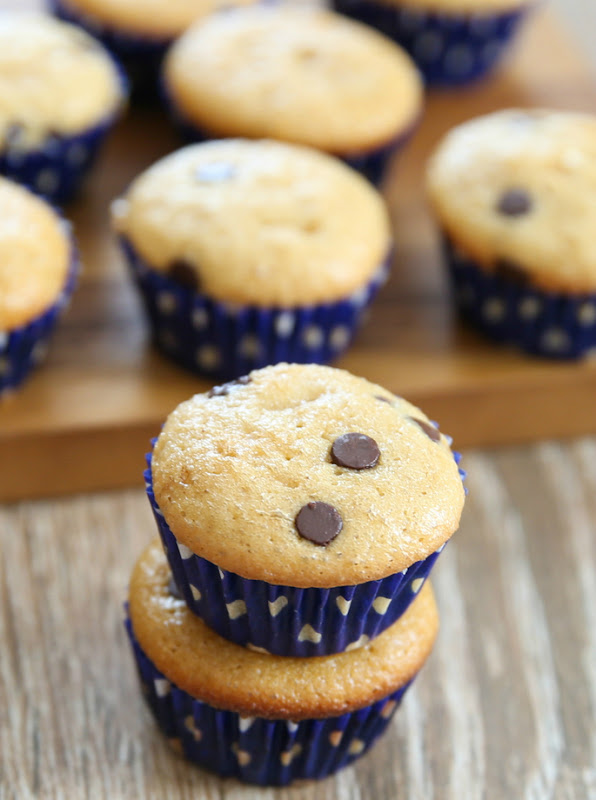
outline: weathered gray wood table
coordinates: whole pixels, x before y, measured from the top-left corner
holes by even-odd
[[[154,531],[147,502],[141,490],[5,507],[0,514],[0,800],[61,799],[232,800],[360,800],[474,800],[478,798],[517,800],[590,800],[596,797],[596,439],[578,441],[466,454],[470,493],[462,527],[437,564],[434,583],[442,616],[442,629],[435,651],[385,736],[371,753],[353,767],[322,783],[281,790],[260,790],[222,781],[188,765],[173,753],[157,732],[139,694],[121,622],[121,608],[132,563]]]

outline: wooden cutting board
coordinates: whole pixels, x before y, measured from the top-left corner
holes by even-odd
[[[505,67],[495,79],[466,91],[431,93],[420,130],[392,168],[385,191],[394,224],[397,247],[393,277],[381,293],[355,345],[338,365],[379,383],[419,405],[455,438],[456,446],[494,445],[596,432],[596,363],[560,364],[536,360],[486,343],[479,335],[460,326],[454,318],[438,253],[438,240],[421,190],[425,160],[440,136],[452,126],[474,116],[507,106],[546,106],[593,111],[596,107],[596,82],[587,63],[545,10],[539,12],[527,23]],[[133,109],[115,131],[81,197],[65,210],[75,227],[86,268],[71,308],[62,322],[47,361],[19,393],[0,404],[0,500],[139,485],[147,442],[177,403],[210,385],[167,362],[150,347],[142,310],[108,228],[108,205],[138,172],[180,144],[163,115],[155,110]]]

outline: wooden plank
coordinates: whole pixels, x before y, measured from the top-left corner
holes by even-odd
[[[596,363],[560,364],[536,360],[493,346],[455,322],[438,254],[437,237],[421,190],[424,162],[437,140],[450,127],[470,117],[507,105],[540,105],[593,110],[596,88],[587,64],[548,14],[539,12],[521,35],[509,64],[494,80],[463,92],[435,92],[429,97],[426,115],[416,136],[395,165],[385,190],[398,240],[395,268],[353,350],[337,364],[406,396],[421,406],[455,437],[458,446],[499,444],[596,432]],[[0,406],[0,463],[12,465],[0,484],[0,500],[133,485],[139,481],[139,454],[172,407],[208,384],[170,364],[149,347],[141,309],[108,228],[108,206],[135,174],[179,144],[165,119],[156,111],[135,109],[118,127],[82,197],[66,211],[74,222],[86,269],[72,307],[57,334],[48,362],[19,393]],[[68,453],[61,470],[56,469],[55,452]],[[102,452],[102,443],[119,457],[109,461]]]
[[[575,442],[504,449],[497,454],[467,453],[470,492],[461,528],[440,559],[432,576],[441,613],[441,631],[434,651],[383,739],[357,765],[326,781],[275,791],[243,787],[189,766],[168,747],[144,706],[121,622],[121,607],[133,561],[156,531],[144,493],[139,490],[0,508],[0,792],[2,800],[391,800],[548,800],[596,800],[596,439]]]

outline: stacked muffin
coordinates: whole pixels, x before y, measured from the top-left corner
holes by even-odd
[[[325,366],[281,364],[258,371],[181,404],[168,418],[148,460],[147,489],[166,555],[153,543],[138,563],[131,582],[129,630],[146,696],[161,728],[190,759],[221,774],[263,784],[284,784],[300,778],[322,778],[362,754],[385,728],[403,694],[428,656],[439,624],[430,585],[423,585],[441,549],[458,526],[464,495],[459,469],[446,437],[414,406],[365,380]]]

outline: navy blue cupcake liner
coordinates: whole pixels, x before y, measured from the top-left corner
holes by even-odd
[[[198,556],[174,537],[160,509],[153,491],[151,468],[151,453],[147,457],[148,468],[144,474],[147,493],[174,580],[188,607],[223,638],[257,651],[282,656],[311,657],[353,650],[364,645],[394,623],[406,610],[421,589],[444,545],[425,559],[414,563],[403,571],[385,578],[356,585],[330,588],[297,588],[243,578]]]
[[[376,187],[380,186],[392,160],[411,139],[420,120],[419,116],[392,139],[382,145],[372,149],[358,152],[351,152],[330,154],[336,157],[369,180]],[[228,137],[213,136],[187,119],[177,107],[163,80],[160,89],[165,107],[181,137],[188,143],[196,143]]]
[[[119,117],[128,94],[128,82],[119,64],[114,61],[121,89],[122,100],[117,107],[92,127],[73,135],[50,134],[35,149],[27,149],[19,146],[19,129],[16,125],[6,138],[4,149],[0,148],[0,174],[27,187],[50,202],[61,205],[72,199],[79,189],[83,180],[95,162],[107,135]]]
[[[232,711],[220,710],[196,699],[170,682],[146,655],[135,638],[129,618],[126,623],[144,696],[160,729],[175,749],[192,762],[224,777],[232,777],[245,782],[265,786],[283,786],[298,780],[321,779],[348,765],[366,752],[377,738],[384,732],[412,681],[386,697],[364,708],[335,717],[297,721],[268,719],[257,717],[243,717]]]
[[[254,306],[234,306],[213,300],[198,292],[194,292],[148,266],[125,238],[121,237],[121,243],[134,279],[142,295],[156,345],[165,355],[194,372],[225,380],[243,375],[254,369],[281,362],[308,363],[327,363],[339,357],[351,344],[366,309],[387,277],[391,258],[389,254],[369,283],[346,299],[327,304],[290,308],[261,308]]]
[[[445,237],[444,248],[452,283],[455,301],[463,318],[496,342],[513,345],[533,355],[556,359],[573,359],[596,354],[596,294],[566,295],[542,290],[527,284],[518,284],[514,279],[488,272],[462,254]]]
[[[113,28],[91,15],[75,11],[61,0],[47,0],[49,8],[53,14],[64,21],[81,27],[101,42],[118,60],[128,75],[135,99],[150,100],[157,100],[159,96],[159,76],[164,55],[173,41],[172,37],[158,38],[139,35]]]
[[[45,311],[26,325],[7,332],[0,331],[0,397],[6,395],[20,386],[32,371],[45,357],[51,336],[61,314],[65,311],[76,285],[80,264],[77,251],[73,243],[70,264],[65,283],[54,303]]]
[[[407,51],[416,63],[428,85],[441,86],[457,86],[472,83],[488,75],[497,65],[520,23],[530,8],[535,4],[535,0],[529,0],[519,8],[502,13],[463,14],[431,12],[411,8],[407,4],[397,5],[381,0],[332,0],[332,6],[336,11],[374,27],[395,41]]]

